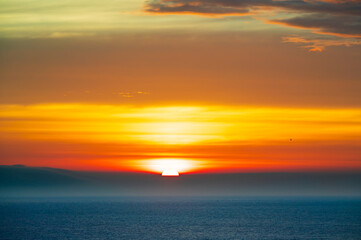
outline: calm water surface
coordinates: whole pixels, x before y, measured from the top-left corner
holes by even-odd
[[[351,199],[209,199],[195,199],[191,198],[175,199],[152,199],[148,198],[120,199],[48,199],[0,200],[0,239],[242,239],[246,240],[273,239],[309,239],[342,240],[361,239],[361,200]]]

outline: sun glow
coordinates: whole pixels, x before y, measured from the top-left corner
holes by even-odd
[[[175,176],[181,174],[179,173],[184,173],[189,172],[195,169],[196,168],[196,164],[195,162],[191,160],[181,159],[172,159],[168,158],[166,159],[156,159],[144,160],[141,164],[143,169],[147,171],[158,173],[162,173],[162,176]]]
[[[360,150],[361,122],[361,109],[340,109],[268,108],[233,106],[217,106],[133,107],[121,105],[83,104],[42,104],[38,105],[0,105],[0,157],[3,164],[16,164],[21,163],[34,166],[46,166],[71,169],[138,171],[160,174],[169,170],[177,171],[180,175],[202,171],[239,171],[297,169],[330,169],[341,168],[348,169],[361,168],[361,162],[354,159],[359,159]],[[52,161],[48,159],[61,159],[61,161]],[[22,160],[23,156],[27,156],[26,162]]]

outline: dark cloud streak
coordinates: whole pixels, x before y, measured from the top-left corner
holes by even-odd
[[[296,16],[288,19],[281,19],[270,21],[270,23],[281,24],[293,27],[303,28],[307,29],[311,28],[317,30],[316,32],[320,33],[346,37],[361,37],[361,6],[360,1],[314,1],[292,0],[286,1],[264,0],[213,0],[209,1],[201,0],[153,0],[146,3],[145,11],[150,13],[163,14],[192,14],[209,15],[213,17],[227,15],[233,15],[256,14],[261,11],[276,11],[285,12],[296,14]]]
[[[308,29],[314,29],[319,32],[342,37],[361,37],[361,17],[349,16],[342,15],[338,16],[329,15],[321,14],[309,14],[307,15],[303,15],[287,19],[272,20],[271,23],[280,24],[284,24],[290,26]]]

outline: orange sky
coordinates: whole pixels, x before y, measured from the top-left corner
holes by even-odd
[[[361,109],[335,109],[262,107],[212,106],[157,106],[139,107],[123,105],[81,104],[40,104],[23,106],[19,105],[2,105],[0,109],[1,113],[1,151],[3,164],[23,164],[35,166],[48,166],[61,168],[87,170],[108,170],[161,172],[172,166],[182,173],[193,172],[225,172],[327,170],[353,170],[361,168],[360,155]]]
[[[133,171],[161,172],[166,168],[177,168],[181,173],[206,172],[352,170],[361,169],[361,80],[360,3],[356,1],[259,1],[237,0],[233,1],[151,0],[79,1],[75,2],[64,0],[50,2],[43,0],[30,3],[24,0],[2,0],[0,15],[0,164],[20,164],[82,170]]]

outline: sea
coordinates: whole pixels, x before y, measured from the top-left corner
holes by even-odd
[[[17,239],[21,240],[32,239],[132,239],[200,239],[204,240],[217,239],[264,240],[317,240],[361,240],[361,198],[310,198],[246,197],[242,198],[232,197],[225,198],[217,197],[205,197],[201,198],[187,197],[134,197],[130,198],[116,197],[109,198],[91,197],[82,198],[52,198],[0,199],[0,239]]]

